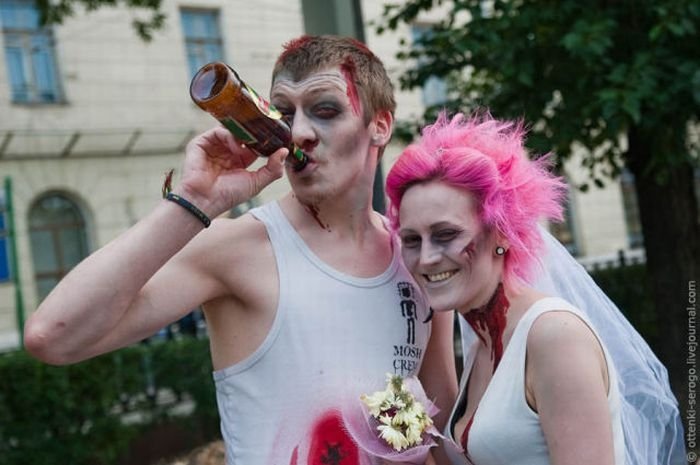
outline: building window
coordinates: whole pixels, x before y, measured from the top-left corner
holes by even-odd
[[[76,265],[88,254],[87,238],[84,218],[76,204],[61,194],[49,194],[39,199],[30,209],[29,216],[30,241],[38,296],[40,300],[46,297],[56,284]]]
[[[564,221],[560,223],[552,223],[550,229],[553,236],[574,256],[578,256],[580,252],[576,242],[575,231],[573,217],[569,201],[564,206]]]
[[[550,223],[550,232],[573,256],[577,256],[581,253],[576,238],[576,225],[573,208],[573,199],[571,194],[571,190],[569,190],[564,204],[563,221],[559,223],[554,222]]]
[[[218,11],[206,10],[190,10],[184,9],[180,11],[185,41],[185,45],[190,75],[193,76],[202,66],[213,61],[223,61],[223,53],[222,40],[220,31]]]
[[[622,194],[623,206],[628,239],[628,246],[632,249],[643,247],[643,236],[638,204],[637,195],[635,189],[635,179],[633,174],[627,169],[623,169],[620,178],[620,182]]]
[[[447,100],[448,89],[447,88],[447,82],[442,78],[432,75],[424,83],[422,87],[422,97],[423,105],[427,107],[435,106],[444,104]],[[420,24],[416,24],[412,26],[412,41],[415,43],[423,37],[429,37],[432,32],[432,28],[430,25]]]
[[[54,50],[54,41],[51,29],[39,26],[39,13],[33,0],[9,0],[0,2],[0,20],[5,48],[5,58],[13,102],[22,103],[49,103],[61,101],[61,96]]]
[[[9,236],[7,212],[7,205],[3,190],[0,190],[0,283],[3,282],[9,281],[11,277],[10,269],[9,240]]]

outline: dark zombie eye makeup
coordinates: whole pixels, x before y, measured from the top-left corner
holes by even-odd
[[[438,231],[433,234],[433,240],[438,243],[449,243],[460,235],[461,231],[454,229],[443,229]]]
[[[317,117],[321,119],[331,119],[337,116],[341,113],[339,106],[334,102],[321,102],[321,103],[314,105],[312,109],[312,114]]]
[[[345,99],[345,95],[355,94],[348,91],[349,82],[347,73],[321,73],[297,82],[285,78],[281,78],[274,82],[271,94],[271,102],[283,116],[284,120],[291,126],[296,112],[303,111],[306,116],[320,120],[330,120],[342,114],[349,105],[355,111],[356,102],[351,99],[348,104]]]
[[[418,247],[421,242],[421,237],[415,234],[403,234],[399,236],[403,247],[409,249],[414,249]]]

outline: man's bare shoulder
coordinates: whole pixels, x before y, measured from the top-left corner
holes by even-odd
[[[235,219],[227,218],[219,218],[214,220],[210,227],[198,234],[181,252],[179,258],[192,269],[199,269],[203,275],[208,276],[224,285],[225,294],[237,295],[254,279],[255,273],[269,273],[271,268],[275,267],[273,251],[264,224],[248,213]]]
[[[216,259],[216,257],[223,257],[230,259],[240,256],[244,256],[253,252],[259,247],[270,244],[264,224],[250,214],[245,214],[236,218],[218,218],[212,221],[211,226],[195,237],[189,246],[198,254],[205,256],[209,259]]]
[[[218,218],[212,222],[212,232],[223,234],[228,238],[233,236],[242,241],[268,241],[265,225],[250,213],[246,213],[236,218]]]

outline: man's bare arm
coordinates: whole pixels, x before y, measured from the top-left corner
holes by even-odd
[[[163,201],[149,215],[116,239],[84,260],[61,281],[30,318],[25,327],[25,341],[27,349],[38,358],[53,364],[73,363],[142,339],[185,314],[198,305],[220,294],[224,290],[218,278],[206,264],[205,252],[216,245],[206,238],[216,237],[215,227],[202,234],[203,225],[194,215],[175,203]],[[179,193],[210,215],[215,216],[253,196],[282,174],[282,160],[287,150],[280,150],[268,159],[268,163],[257,171],[245,170],[256,159],[252,152],[241,148],[224,128],[215,128],[195,138],[188,146]]]
[[[165,288],[177,289],[176,278],[191,280],[193,287],[200,291],[190,296],[192,300],[206,297],[213,287],[202,272],[184,260],[176,260],[164,267],[166,263],[204,228],[197,219],[179,206],[163,201],[150,215],[110,243],[85,259],[61,281],[29,319],[25,328],[26,348],[37,357],[51,364],[73,363],[133,342],[148,336],[194,307],[182,307],[190,303],[176,301],[182,297],[178,291],[167,296]],[[162,281],[174,280],[169,287]],[[160,269],[163,277],[154,277]]]

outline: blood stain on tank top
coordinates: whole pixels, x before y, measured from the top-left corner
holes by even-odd
[[[307,463],[309,465],[359,465],[359,459],[358,448],[344,427],[340,414],[336,410],[332,410],[322,415],[316,422],[313,427],[311,433],[311,438]]]

